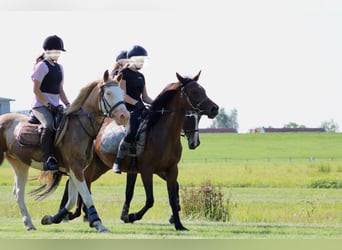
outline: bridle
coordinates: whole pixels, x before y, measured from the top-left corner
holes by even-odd
[[[192,103],[190,98],[189,95],[186,90],[188,86],[192,85],[193,84],[198,82],[194,81],[191,81],[182,85],[181,91],[181,95],[184,95],[186,99],[187,102],[192,109],[192,111],[196,112],[199,116],[200,115],[205,111],[199,107],[205,102],[205,101],[209,99],[206,95],[201,101],[196,104],[194,104]]]
[[[102,110],[104,117],[112,117],[112,113],[119,105],[124,104],[124,101],[119,101],[111,107],[109,103],[106,99],[104,95],[104,91],[105,87],[114,86],[119,86],[118,83],[112,81],[108,81],[100,84],[100,110],[103,105],[105,112],[103,111]]]
[[[188,137],[187,134],[190,133],[198,133],[199,131],[199,127],[198,129],[199,124],[199,120],[201,115],[194,111],[187,111],[185,115],[187,117],[194,117],[195,123],[195,125],[193,129],[185,129],[187,130],[182,129],[182,131],[181,136],[185,136]]]
[[[108,81],[106,82],[102,82],[100,85],[100,100],[99,107],[102,113],[101,112],[100,116],[98,112],[90,113],[85,112],[82,108],[76,113],[77,115],[80,126],[91,139],[93,141],[96,137],[106,117],[112,117],[111,113],[120,105],[125,103],[123,101],[119,101],[112,106],[108,102],[105,97],[105,93],[104,89],[107,87],[112,86],[120,86],[116,83],[112,81]],[[91,125],[92,130],[90,133],[84,125],[79,117],[80,116],[86,116],[88,119]],[[96,117],[102,117],[102,119],[99,123],[96,119]],[[103,107],[105,111],[103,111],[101,107]]]

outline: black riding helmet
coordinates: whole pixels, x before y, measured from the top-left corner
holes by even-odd
[[[52,35],[54,36],[50,36],[45,39],[43,44],[43,48],[45,51],[48,50],[56,50],[67,51],[64,48],[64,44],[62,39],[56,35]]]
[[[124,50],[122,51],[118,54],[116,58],[116,62],[118,62],[118,61],[123,59],[127,59],[127,52],[128,51]]]
[[[148,54],[147,51],[142,47],[138,45],[136,45],[128,52],[127,57],[130,58],[136,56],[146,56],[147,58]]]

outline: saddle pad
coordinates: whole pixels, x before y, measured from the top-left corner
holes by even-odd
[[[24,125],[20,128],[20,130],[17,139],[20,144],[26,146],[40,146],[41,144],[40,138],[41,136],[41,127],[37,125],[28,123]]]
[[[102,152],[116,154],[120,143],[126,132],[125,128],[122,126],[117,125],[114,121],[107,125],[103,134],[101,138],[101,143],[100,147]]]

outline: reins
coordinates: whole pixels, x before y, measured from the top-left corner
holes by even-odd
[[[95,112],[89,113],[85,112],[81,107],[77,112],[72,113],[72,115],[76,115],[77,116],[77,120],[80,125],[80,126],[85,132],[91,140],[94,140],[99,132],[103,124],[106,117],[111,117],[111,113],[120,105],[125,103],[122,101],[117,102],[116,104],[111,107],[109,103],[104,96],[104,87],[109,86],[118,86],[118,84],[114,82],[110,81],[111,82],[101,83],[100,86],[100,107],[102,102],[105,112]],[[90,123],[92,132],[91,130],[90,132],[82,122],[80,118],[82,116],[83,116],[87,117]],[[96,117],[102,117],[101,122],[97,121]]]

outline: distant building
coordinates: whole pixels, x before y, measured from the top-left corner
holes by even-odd
[[[2,114],[9,113],[10,111],[10,101],[14,101],[16,100],[12,99],[0,97],[0,115]]]
[[[200,128],[199,131],[201,133],[237,133],[238,131],[236,129],[232,128]]]
[[[262,132],[264,133],[279,132],[326,132],[324,128],[262,128]]]

